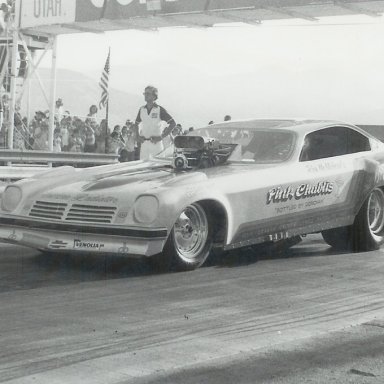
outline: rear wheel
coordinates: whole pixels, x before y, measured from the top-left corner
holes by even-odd
[[[374,188],[364,203],[355,219],[353,225],[324,231],[322,233],[324,240],[330,245],[338,249],[344,249],[356,251],[366,251],[378,249],[384,241],[384,191],[380,188]]]
[[[213,221],[209,213],[197,202],[188,206],[181,212],[174,225],[165,246],[163,251],[160,255],[154,256],[152,262],[155,268],[159,270],[192,270],[202,265],[206,260],[212,248],[213,240],[212,235]]]
[[[322,231],[322,236],[325,242],[329,245],[338,250],[347,250],[352,249],[351,241],[352,239],[352,226],[343,227],[337,228]]]

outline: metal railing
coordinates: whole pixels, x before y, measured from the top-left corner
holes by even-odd
[[[12,181],[31,177],[36,174],[47,170],[51,167],[55,167],[65,165],[70,165],[76,167],[87,167],[91,166],[113,164],[118,163],[119,155],[115,154],[84,153],[80,152],[56,152],[38,151],[34,150],[28,151],[4,149],[0,149],[0,180]]]
[[[26,150],[24,151],[20,150],[0,149],[0,161],[6,164],[13,163],[38,163],[58,165],[64,164],[69,165],[98,165],[118,163],[119,154],[114,154],[86,153],[80,152],[53,152],[32,150],[30,151]]]

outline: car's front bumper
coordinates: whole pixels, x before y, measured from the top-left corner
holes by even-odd
[[[42,250],[49,251],[82,252],[123,254],[129,256],[151,256],[161,252],[167,238],[167,228],[145,228],[113,226],[94,226],[86,224],[79,224],[33,220],[26,218],[0,216],[0,238],[4,241],[22,245]]]

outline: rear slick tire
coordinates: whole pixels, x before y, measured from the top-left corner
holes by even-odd
[[[380,188],[374,188],[371,192],[363,204],[353,224],[349,226],[327,230],[321,233],[326,243],[337,249],[356,251],[354,252],[377,250],[384,242],[384,191]]]

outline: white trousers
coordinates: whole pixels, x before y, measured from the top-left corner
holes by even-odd
[[[160,141],[156,143],[152,143],[151,141],[145,141],[141,144],[140,153],[140,160],[145,160],[149,159],[150,156],[152,156],[156,155],[164,149],[163,143],[164,142]]]

